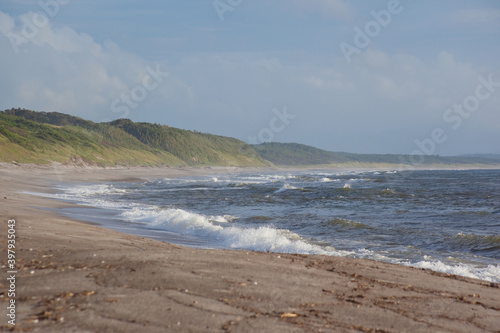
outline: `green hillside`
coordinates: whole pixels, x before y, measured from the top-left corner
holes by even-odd
[[[305,145],[293,143],[265,143],[257,145],[249,145],[239,140],[232,138],[184,130],[162,125],[146,123],[137,123],[127,119],[120,119],[107,123],[97,123],[58,112],[38,112],[22,109],[0,110],[0,162],[48,164],[52,162],[57,162],[70,165],[89,165],[102,166],[125,165],[178,166],[250,166],[263,167],[276,165],[281,166],[353,166],[372,165],[385,166],[405,164],[409,165],[415,160],[406,155],[357,154],[341,152],[331,152]],[[433,156],[425,156],[424,163],[428,165],[483,165],[487,166],[500,165],[500,155],[472,155],[452,157]]]
[[[270,142],[251,146],[265,159],[271,161],[276,165],[298,166],[303,165],[310,165],[329,164],[337,160],[334,153],[326,151],[313,147],[295,143],[283,143]]]
[[[369,164],[406,164],[410,165],[414,159],[407,155],[385,154],[358,154],[342,152],[331,152],[305,145],[294,143],[264,143],[252,146],[260,155],[260,156],[276,165],[287,166],[338,165]],[[500,165],[500,159],[498,155],[484,156],[466,156],[446,157],[435,155],[425,156],[424,163],[427,165],[475,165],[479,164],[486,165]]]
[[[123,119],[108,123],[96,123],[72,116],[55,112],[38,112],[21,109],[12,109],[0,112],[0,161],[7,162],[47,164],[53,162],[68,164],[94,165],[98,166],[125,165],[206,166],[269,166],[272,164],[262,159],[247,143],[231,138],[194,132],[172,128],[167,126],[144,123],[137,123]]]

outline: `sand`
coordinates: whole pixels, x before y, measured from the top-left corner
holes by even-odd
[[[500,332],[500,290],[498,284],[484,281],[368,260],[312,255],[285,254],[244,251],[193,249],[125,234],[66,218],[44,208],[62,208],[71,204],[21,193],[20,191],[50,191],[55,181],[138,181],[144,177],[165,177],[238,171],[234,169],[172,169],[164,168],[84,169],[59,166],[45,168],[0,164],[0,196],[2,277],[0,281],[1,330],[33,332],[435,332]],[[6,264],[8,219],[16,221],[16,326],[8,324],[9,284]]]

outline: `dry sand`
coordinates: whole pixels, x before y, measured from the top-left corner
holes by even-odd
[[[229,171],[235,169],[173,169],[143,168],[108,170],[57,167],[44,169],[2,164],[0,168],[0,196],[2,276],[0,283],[1,330],[36,332],[338,332],[500,332],[500,290],[498,284],[380,262],[350,258],[241,251],[192,249],[121,233],[69,219],[39,207],[64,207],[70,204],[21,193],[19,191],[50,191],[53,181],[92,181],[137,180],[141,177],[163,177]],[[9,299],[6,262],[7,252],[7,222],[10,218],[16,220],[16,326],[8,325],[7,308]]]

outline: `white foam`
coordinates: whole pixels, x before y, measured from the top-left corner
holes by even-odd
[[[81,185],[74,187],[59,187],[62,193],[53,194],[25,192],[31,194],[65,200],[70,200],[100,208],[117,209],[122,212],[121,216],[130,222],[141,223],[149,228],[153,228],[206,238],[215,246],[229,248],[292,253],[335,255],[359,257],[401,264],[416,267],[429,269],[440,272],[465,276],[495,282],[500,282],[500,265],[481,266],[468,263],[441,261],[425,255],[421,261],[411,262],[401,259],[385,256],[383,252],[360,249],[353,251],[339,251],[332,247],[319,246],[286,229],[280,229],[270,226],[255,228],[245,228],[233,223],[238,218],[231,215],[221,215],[207,216],[180,209],[161,209],[155,206],[138,204],[129,201],[122,202],[114,200],[129,191],[117,188],[111,184],[98,185]],[[287,176],[278,175],[227,176],[205,177],[204,182],[231,183],[254,183],[265,184],[285,180]],[[300,188],[285,183],[276,193]],[[352,183],[366,179],[350,179],[345,183],[344,188],[350,188]],[[322,176],[318,181],[342,181],[338,179],[332,179]],[[200,182],[199,179],[186,179],[185,182]],[[170,181],[179,183],[179,179],[166,181]],[[466,234],[460,233],[456,236],[466,236]],[[110,194],[114,199],[110,199]]]
[[[114,209],[121,209],[137,205],[129,202],[123,203],[106,199],[102,199],[103,196],[110,195],[116,195],[120,196],[128,192],[127,190],[117,188],[111,184],[85,185],[67,187],[63,186],[55,187],[62,192],[56,193],[46,193],[24,192],[29,194],[52,198],[60,200],[72,201],[77,203],[91,206],[99,208]]]
[[[209,218],[203,215],[190,212],[180,209],[156,209],[152,207],[136,207],[122,213],[122,217],[132,222],[145,224],[149,227],[207,238],[213,241],[220,246],[227,248],[234,248],[261,251],[312,254],[337,255],[348,255],[352,252],[338,251],[332,248],[325,249],[319,246],[309,243],[297,234],[290,231],[267,226],[256,228],[242,228],[234,226],[222,227],[211,222]]]
[[[376,252],[363,248],[358,250],[357,250],[353,256],[359,258],[361,258],[373,260],[382,261],[394,263],[399,263],[400,261],[396,259],[390,258],[382,254],[382,252]]]
[[[291,185],[287,183],[285,183],[282,187],[274,192],[275,193],[280,193],[285,191],[288,190],[298,189],[298,188]]]
[[[479,266],[471,264],[458,263],[448,264],[436,259],[432,259],[431,256],[426,255],[422,256],[424,260],[416,262],[410,262],[407,260],[394,258],[384,255],[379,251],[376,252],[365,249],[359,249],[355,254],[350,256],[374,260],[388,262],[413,267],[429,269],[438,272],[457,275],[484,280],[494,282],[500,282],[500,266],[498,265]]]
[[[415,267],[428,269],[444,273],[452,274],[484,280],[494,282],[500,282],[500,265],[490,265],[482,267],[476,266],[469,264],[457,263],[459,264],[449,265],[438,260],[424,261],[426,260],[414,263],[404,263],[405,265]]]
[[[264,174],[260,175],[250,174],[238,174],[230,175],[220,174],[222,175],[207,176],[203,177],[187,178],[176,178],[170,179],[166,178],[162,180],[167,184],[184,184],[197,183],[204,184],[202,183],[235,184],[263,184],[290,179],[292,179],[296,176],[285,175],[281,174]]]
[[[85,197],[89,197],[97,195],[117,194],[126,193],[126,190],[117,188],[111,184],[100,184],[96,185],[87,185],[71,187],[60,187],[59,189],[63,190],[65,195],[72,197],[79,197],[77,198]]]
[[[220,216],[210,216],[209,219],[210,222],[221,223],[229,223],[234,221],[238,219],[238,217],[230,215],[226,215]]]
[[[351,178],[353,179],[349,179],[348,182],[350,183],[365,182],[370,181],[370,179],[364,178]]]
[[[319,181],[322,182],[330,182],[335,181],[330,178],[324,177],[322,178],[320,178]]]

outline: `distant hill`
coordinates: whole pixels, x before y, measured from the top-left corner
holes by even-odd
[[[336,161],[341,162],[334,153],[306,145],[294,143],[282,143],[270,142],[251,146],[265,159],[271,161],[276,165],[298,166],[303,165],[310,165],[329,164]]]
[[[214,166],[269,166],[273,165],[260,157],[251,146],[237,139],[177,129],[168,126],[145,123],[135,123],[129,120],[121,119],[108,123],[96,123],[58,112],[38,112],[22,109],[0,110],[0,161],[9,162],[46,164],[54,162],[103,166],[116,165]]]
[[[287,166],[321,165],[372,164],[406,164],[411,165],[411,160],[409,155],[384,154],[358,154],[342,152],[332,152],[301,144],[293,143],[264,143],[252,146],[260,155],[260,156],[276,165]],[[480,164],[487,165],[500,165],[500,159],[497,155],[491,156],[468,156],[446,157],[435,155],[425,156],[424,163],[427,165],[457,165],[461,164],[470,165]]]
[[[460,157],[475,158],[482,158],[486,159],[493,160],[500,162],[500,154],[468,154],[466,155],[460,155]]]

